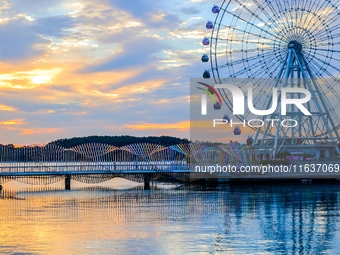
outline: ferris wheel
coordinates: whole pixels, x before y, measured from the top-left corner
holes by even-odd
[[[212,11],[216,16],[214,21],[208,21],[205,26],[212,33],[203,39],[202,43],[210,52],[202,56],[202,62],[210,62],[210,66],[203,72],[203,76],[208,82],[216,84],[235,84],[242,89],[252,84],[253,92],[253,103],[260,109],[268,109],[272,103],[273,99],[272,88],[297,87],[308,89],[312,95],[312,100],[305,105],[312,116],[304,116],[295,106],[288,107],[287,116],[281,116],[279,106],[277,111],[267,116],[257,116],[260,120],[271,119],[276,119],[275,124],[258,128],[248,127],[250,138],[246,142],[260,148],[271,148],[275,151],[291,146],[295,148],[307,146],[313,147],[316,142],[326,142],[333,143],[336,150],[340,154],[337,144],[340,140],[340,120],[337,113],[340,109],[340,1],[330,0],[224,0],[221,6],[213,6]],[[218,89],[224,102],[222,109],[226,114],[224,118],[230,119],[232,112],[232,93],[227,89]],[[300,124],[290,128],[282,127],[279,122],[288,118]],[[250,113],[233,117],[247,120],[257,118]],[[290,94],[291,98],[301,98],[299,94]]]

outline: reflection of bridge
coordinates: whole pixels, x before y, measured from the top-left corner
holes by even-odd
[[[340,187],[336,184],[331,185],[303,184],[277,184],[273,185],[259,184],[249,184],[243,185],[238,183],[220,186],[217,190],[206,190],[194,185],[182,186],[175,189],[157,190],[150,192],[139,192],[141,186],[127,192],[95,187],[80,189],[72,195],[57,191],[53,188],[43,187],[35,188],[27,192],[16,192],[8,190],[0,192],[0,202],[3,210],[0,215],[0,219],[3,236],[10,232],[21,235],[34,233],[33,227],[38,227],[42,216],[47,214],[51,217],[45,227],[51,231],[43,232],[47,235],[59,233],[69,233],[69,229],[79,226],[79,221],[84,218],[88,224],[99,223],[99,227],[103,221],[108,229],[114,229],[118,234],[120,230],[136,231],[144,235],[144,228],[140,228],[139,222],[144,226],[149,221],[161,231],[167,230],[173,233],[174,229],[180,229],[178,234],[184,233],[188,241],[183,243],[178,253],[185,253],[184,250],[189,248],[188,253],[199,246],[201,252],[223,254],[244,254],[245,250],[249,254],[338,254],[340,246],[338,240],[340,225],[338,218],[340,207]],[[165,234],[152,235],[153,240],[162,244]],[[29,219],[31,224],[25,225],[26,230],[22,232],[22,225]],[[95,237],[102,228],[93,228]],[[125,227],[130,226],[133,221],[138,227]],[[158,253],[162,253],[164,246],[160,246]],[[56,231],[52,231],[55,224],[59,226]],[[69,224],[59,224],[66,219]],[[17,236],[13,237],[14,241],[18,240]],[[86,195],[81,194],[86,189]],[[188,231],[193,234],[188,236]],[[156,242],[150,242],[152,246]]]
[[[78,145],[71,148],[66,148],[56,145],[50,144],[43,146],[32,146],[17,148],[5,146],[0,146],[0,184],[7,181],[15,180],[31,184],[50,184],[65,179],[65,188],[69,189],[71,179],[87,183],[98,183],[106,181],[116,177],[122,177],[135,181],[144,182],[147,189],[150,181],[163,177],[168,177],[186,181],[190,180],[190,173],[191,165],[201,162],[221,163],[247,162],[248,153],[243,148],[240,144],[229,144],[216,146],[212,146],[196,143],[181,144],[167,147],[155,144],[135,144],[118,147],[106,144],[93,143]]]

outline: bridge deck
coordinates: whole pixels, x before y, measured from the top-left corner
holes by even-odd
[[[148,169],[144,169],[146,170],[131,170],[109,171],[97,170],[75,171],[60,171],[50,172],[36,171],[28,172],[30,171],[24,172],[0,172],[0,176],[12,176],[23,177],[28,176],[26,177],[33,176],[42,176],[63,175],[89,175],[110,174],[114,175],[131,174],[157,174],[178,173],[185,173],[189,174],[191,170],[179,170],[163,171]]]
[[[19,177],[30,176],[42,176],[65,175],[87,175],[110,174],[114,175],[137,174],[156,174],[179,173],[190,173],[189,165],[181,164],[158,164],[154,165],[146,164],[137,164],[132,162],[124,164],[119,163],[117,164],[111,162],[102,164],[91,163],[55,162],[51,163],[49,162],[37,164],[38,163],[9,162],[5,163],[1,161],[0,166],[0,176],[15,176]]]

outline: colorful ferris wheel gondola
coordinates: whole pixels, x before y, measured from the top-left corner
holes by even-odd
[[[208,62],[209,60],[209,58],[207,54],[203,54],[202,58],[201,56],[201,61],[204,62]]]
[[[247,145],[251,146],[253,143],[253,138],[252,137],[248,137],[246,141]]]
[[[239,127],[235,127],[234,132],[233,130],[234,135],[240,135],[241,133],[241,129]]]

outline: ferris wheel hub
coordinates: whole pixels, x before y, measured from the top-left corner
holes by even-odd
[[[291,41],[288,43],[288,47],[290,50],[290,48],[294,49],[297,53],[300,53],[302,50],[302,44],[295,40]]]

